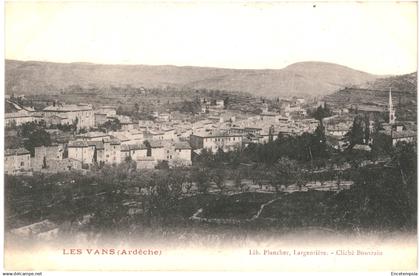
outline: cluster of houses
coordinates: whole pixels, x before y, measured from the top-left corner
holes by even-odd
[[[161,161],[167,161],[168,165],[177,166],[187,166],[191,165],[191,148],[188,142],[157,141],[153,140],[147,143],[137,144],[123,144],[118,139],[112,138],[107,138],[100,140],[72,140],[65,144],[56,143],[55,145],[35,147],[34,156],[31,156],[30,152],[23,148],[15,149],[7,149],[5,152],[5,174],[27,174],[33,172],[49,172],[53,173],[76,170],[85,170],[106,165],[119,164],[131,160],[136,161],[138,167],[145,168],[154,168]]]
[[[212,111],[223,109],[225,108],[225,101],[221,99],[214,100],[207,98],[200,98],[200,104],[202,113],[209,113]]]
[[[214,153],[220,150],[225,152],[243,148],[252,143],[266,143],[277,139],[279,135],[290,136],[314,132],[319,124],[318,120],[306,117],[305,100],[300,98],[289,100],[282,100],[279,104],[280,108],[269,111],[268,105],[264,103],[260,114],[247,116],[239,120],[224,110],[224,100],[211,101],[203,98],[200,102],[206,113],[205,118],[199,121],[174,119],[170,113],[152,113],[153,120],[139,120],[134,123],[130,117],[117,114],[115,106],[102,106],[95,108],[89,104],[63,104],[55,102],[40,111],[21,106],[10,100],[5,101],[13,111],[5,114],[6,126],[18,126],[27,122],[45,121],[48,126],[71,124],[88,131],[63,140],[55,139],[55,145],[37,147],[32,155],[26,149],[7,149],[5,153],[5,172],[10,175],[36,171],[47,172],[56,172],[72,170],[82,170],[105,165],[119,164],[133,159],[139,168],[154,168],[163,160],[170,166],[188,166],[192,164],[192,155],[205,149]],[[344,135],[352,128],[354,115],[345,110],[335,110],[335,115],[324,119],[325,133],[328,141],[336,148],[342,148]],[[386,124],[383,132],[391,137],[394,145],[400,141],[413,142],[416,138],[416,131],[409,130],[395,122],[395,113],[390,95],[389,110],[390,123]],[[98,127],[117,118],[122,129],[107,132],[98,131]],[[48,129],[53,134],[54,130]],[[373,127],[373,122],[369,125]]]
[[[369,120],[369,132],[371,135],[374,131],[375,122],[373,119],[374,117],[378,118],[381,113],[387,113],[387,122],[380,122],[380,128],[379,132],[389,137],[393,146],[394,146],[399,142],[415,142],[417,138],[417,127],[415,123],[406,121],[402,122],[397,121],[396,114],[395,116],[396,111],[393,105],[391,89],[389,92],[388,104],[386,108],[382,108],[377,106],[365,105],[358,105],[352,108],[358,110],[358,114],[350,113],[347,108],[334,109],[333,111],[334,115],[323,119],[323,123],[325,128],[325,133],[327,137],[327,142],[336,149],[344,149],[347,145],[346,139],[343,137],[352,129],[354,118],[360,114],[366,115]],[[371,149],[370,145],[374,142],[371,136],[368,141],[364,141],[364,143],[354,147],[357,149],[368,151],[372,150]]]
[[[45,121],[47,126],[68,125],[74,125],[79,129],[90,130],[85,133],[72,136],[68,139],[63,141],[56,141],[54,145],[37,147],[31,157],[30,152],[22,148],[6,151],[6,174],[16,174],[36,171],[47,172],[54,172],[89,169],[99,166],[117,164],[130,160],[135,160],[139,168],[154,168],[160,161],[166,161],[169,166],[191,166],[193,153],[200,153],[204,148],[215,153],[219,150],[228,151],[242,148],[251,143],[266,143],[277,138],[279,132],[288,135],[294,135],[306,132],[312,132],[316,129],[317,121],[313,119],[305,119],[293,120],[289,113],[290,107],[299,110],[303,100],[287,104],[283,114],[276,111],[267,111],[269,106],[265,105],[261,114],[257,116],[250,116],[243,120],[238,120],[234,117],[224,117],[224,100],[211,100],[202,98],[200,103],[208,112],[205,119],[193,122],[189,120],[174,120],[170,113],[160,113],[156,112],[152,113],[153,120],[140,120],[133,122],[130,117],[116,114],[116,107],[108,106],[102,106],[95,108],[90,104],[64,104],[55,102],[39,111],[19,105],[9,99],[5,101],[13,111],[6,113],[6,126],[18,126],[28,122],[34,122]],[[121,128],[120,130],[101,132],[96,129],[105,123],[118,118]],[[52,129],[47,130],[54,133]]]
[[[51,105],[38,112],[31,108],[25,107],[6,99],[6,103],[13,112],[6,113],[5,119],[6,127],[19,126],[28,122],[37,122],[44,121],[47,126],[68,125],[74,124],[78,129],[93,129],[111,120],[116,119],[120,122],[121,130],[106,132],[92,131],[74,136],[69,141],[59,141],[52,145],[36,147],[32,156],[25,148],[13,149],[7,149],[5,153],[5,174],[12,174],[29,173],[35,171],[54,172],[89,169],[95,166],[118,164],[128,160],[135,160],[140,167],[153,168],[161,161],[167,161],[169,165],[177,166],[182,165],[191,165],[191,148],[188,142],[178,139],[173,128],[162,126],[156,127],[156,121],[142,121],[134,123],[128,116],[117,115],[114,106],[101,106],[95,110],[91,104],[62,104],[55,102]],[[167,121],[169,117],[164,114],[160,114],[155,116],[157,122]]]

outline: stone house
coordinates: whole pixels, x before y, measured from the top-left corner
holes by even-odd
[[[4,165],[5,169],[5,173],[13,175],[21,173],[26,171],[30,171],[32,167],[31,166],[31,159],[30,152],[27,150],[23,148],[19,148],[17,149],[6,149],[5,152],[5,161]]]

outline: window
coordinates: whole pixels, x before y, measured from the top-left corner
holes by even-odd
[[[24,166],[24,162],[21,162],[20,166]]]
[[[170,159],[172,159],[172,155],[170,155]]]

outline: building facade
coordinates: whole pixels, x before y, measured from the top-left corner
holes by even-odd
[[[62,118],[66,118],[68,122],[76,123],[78,128],[89,128],[95,126],[95,118],[93,109],[92,105],[86,104],[76,104],[78,105],[72,104],[73,105],[55,103],[54,105],[47,107],[43,109],[45,116],[50,116],[54,115]]]
[[[16,149],[6,149],[5,152],[5,161],[4,165],[5,169],[5,173],[13,175],[29,171],[31,170],[31,159],[30,152],[27,150],[23,148],[20,148]]]
[[[224,151],[232,151],[238,149],[242,147],[242,135],[236,134],[228,134],[216,133],[210,134],[194,134],[190,136],[190,144],[193,149],[206,149],[211,151],[215,153],[220,149]]]

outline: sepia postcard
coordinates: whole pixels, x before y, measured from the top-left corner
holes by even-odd
[[[4,222],[3,275],[24,275],[18,271],[29,271],[36,275],[57,271],[168,271],[383,272],[389,275],[417,275],[417,2],[405,1],[358,2],[222,1],[6,1],[4,5],[5,18],[4,51],[4,182],[2,187],[4,202]]]

